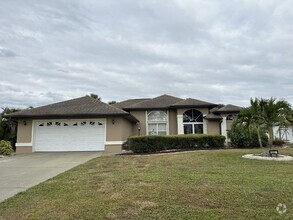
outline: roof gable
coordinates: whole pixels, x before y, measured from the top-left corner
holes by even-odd
[[[208,113],[210,114],[207,114],[204,118],[208,120],[220,120],[223,118],[221,116],[213,113]]]
[[[243,108],[242,107],[229,104],[227,105],[223,106],[225,107],[220,108],[217,110],[215,111],[218,113],[236,113],[240,112]]]
[[[191,98],[187,98],[187,99],[180,101],[172,105],[172,106],[177,107],[215,107],[218,105],[213,103],[212,103],[196,99]]]
[[[150,98],[143,98],[139,99],[130,99],[116,103],[111,106],[113,106],[121,109],[126,108],[132,105],[137,104],[144,101],[150,100]]]
[[[46,117],[78,116],[95,116],[118,115],[128,115],[130,114],[120,109],[102,102],[96,99],[87,96],[78,98],[65,101],[48,105],[35,108],[21,111],[4,116],[7,117],[12,117],[16,118],[27,117]]]

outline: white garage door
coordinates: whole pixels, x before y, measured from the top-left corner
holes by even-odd
[[[105,120],[61,120],[55,119],[57,120],[52,120],[34,121],[34,151],[95,151],[104,150],[105,134]]]

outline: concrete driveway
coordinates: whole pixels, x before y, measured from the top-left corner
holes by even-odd
[[[13,156],[8,157],[0,158],[0,202],[16,194],[42,182],[59,174],[76,166],[96,157],[100,156],[104,153],[100,152],[59,152],[57,153],[43,153],[21,154]]]

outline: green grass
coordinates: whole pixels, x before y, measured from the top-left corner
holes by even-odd
[[[0,204],[0,216],[4,219],[293,219],[293,162],[285,162],[250,160],[241,158],[242,154],[259,152],[261,150],[253,149],[251,150],[223,150],[201,151],[173,154],[142,156],[116,156],[96,158],[86,163],[34,187],[11,198]],[[280,216],[276,211],[277,203],[286,203],[288,212]],[[293,156],[293,148],[280,149],[280,153]]]

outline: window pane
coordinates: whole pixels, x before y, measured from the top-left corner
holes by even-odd
[[[194,124],[194,133],[198,134],[202,134],[203,132],[203,125],[201,124]]]
[[[159,125],[158,123],[158,135],[165,135],[167,134],[166,130],[167,132],[167,127],[166,123],[162,124],[164,123],[160,123]]]
[[[152,112],[148,114],[148,121],[167,121],[167,114],[163,111],[152,111]]]
[[[192,124],[184,124],[184,134],[192,134],[193,133],[192,128]]]
[[[148,134],[151,135],[156,135],[157,133],[157,124],[148,124]]]
[[[190,110],[189,110],[183,113],[183,122],[203,122],[203,116],[201,112],[197,110],[193,109],[192,109]]]
[[[183,122],[191,122],[192,120],[192,110],[189,110],[183,113]]]
[[[160,123],[159,125],[158,123],[158,131],[166,131],[166,124],[164,124]]]
[[[167,135],[166,131],[160,131],[159,130],[158,135]]]

